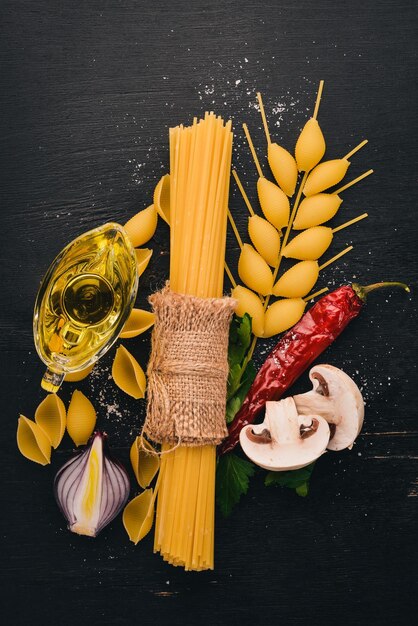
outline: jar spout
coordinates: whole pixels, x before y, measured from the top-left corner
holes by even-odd
[[[56,393],[59,389],[63,381],[65,376],[64,372],[57,372],[49,368],[47,368],[42,379],[41,383],[41,387],[45,390],[50,393]]]

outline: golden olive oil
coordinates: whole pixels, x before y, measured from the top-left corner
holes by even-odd
[[[34,315],[34,336],[36,348],[40,357],[48,367],[41,384],[50,393],[57,391],[66,373],[80,371],[96,361],[113,345],[131,311],[136,296],[138,280],[135,252],[122,226],[115,223],[110,223],[86,233],[73,241],[59,254],[44,277],[36,299]]]

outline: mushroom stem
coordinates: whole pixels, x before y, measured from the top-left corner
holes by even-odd
[[[314,390],[312,390],[306,393],[293,396],[293,399],[295,403],[296,409],[299,415],[309,415],[313,414],[322,416],[328,423],[337,425],[342,420],[340,416],[335,415],[334,410],[334,404],[330,401],[329,397],[320,394]]]
[[[298,418],[298,412],[293,398],[287,398],[279,402],[266,402],[266,416],[265,423],[267,422],[271,437],[273,441],[279,444],[287,444],[297,441],[300,437],[300,428]]]

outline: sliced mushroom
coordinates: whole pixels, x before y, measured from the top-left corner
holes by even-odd
[[[329,423],[332,435],[327,446],[329,450],[338,451],[347,448],[351,449],[354,442],[361,430],[364,417],[364,402],[360,391],[354,381],[340,369],[330,365],[321,364],[313,367],[310,371],[309,375],[313,385],[312,391],[302,394],[293,396],[299,414],[303,415],[316,414],[321,415]]]
[[[256,426],[248,425],[241,430],[240,441],[243,451],[254,463],[265,469],[276,471],[289,470],[295,470],[310,464],[325,452],[330,436],[330,431],[327,421],[319,415],[314,414],[299,416],[293,398],[287,398],[278,402],[267,401],[266,406],[266,412],[264,422]]]

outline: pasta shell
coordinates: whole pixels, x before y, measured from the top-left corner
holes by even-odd
[[[336,159],[323,162],[316,166],[309,175],[303,190],[304,196],[311,196],[321,192],[335,185],[343,179],[350,164],[349,160],[343,159]]]
[[[265,260],[261,256],[250,244],[243,244],[238,264],[238,273],[242,281],[252,290],[263,295],[267,295],[270,294],[273,286],[273,276],[271,271]]]
[[[283,332],[296,324],[302,316],[306,305],[305,301],[300,298],[294,298],[279,300],[271,305],[266,311],[265,316],[264,337],[268,338]]]
[[[154,518],[154,498],[152,489],[147,489],[128,503],[123,512],[123,523],[130,539],[135,545],[146,536],[152,527]]]
[[[248,230],[250,238],[255,248],[269,265],[273,266],[277,265],[280,248],[280,234],[270,222],[256,215],[250,217],[248,223]]]
[[[263,305],[258,295],[245,287],[239,285],[232,290],[231,297],[237,300],[237,305],[235,312],[239,317],[243,317],[245,313],[248,313],[252,319],[252,332],[257,337],[263,337],[264,327],[264,310]]]
[[[297,263],[284,273],[273,288],[273,295],[288,298],[300,298],[308,294],[312,289],[318,279],[319,271],[319,267],[317,261],[308,260]]]
[[[148,265],[150,260],[153,253],[154,252],[150,249],[145,248],[135,249],[136,258],[137,262],[137,272],[139,278],[143,274]]]
[[[298,230],[302,230],[325,223],[335,216],[342,202],[342,198],[336,194],[320,193],[304,198],[299,207],[293,225],[293,229]]]
[[[152,312],[144,310],[133,308],[127,321],[124,326],[120,335],[121,338],[130,338],[135,337],[143,333],[147,330],[154,324],[155,316]]]
[[[299,171],[308,172],[319,163],[324,155],[326,148],[325,140],[317,120],[312,118],[307,121],[298,138],[295,149],[295,155],[297,164]]]
[[[54,393],[52,393],[47,395],[37,408],[35,415],[35,422],[43,431],[49,440],[55,450],[59,445],[65,432],[66,422],[66,410],[63,401]]]
[[[286,150],[274,142],[268,145],[268,160],[270,168],[278,184],[287,196],[291,197],[294,193],[298,175],[298,170],[296,162],[293,156]]]
[[[68,410],[67,417],[67,431],[76,446],[82,445],[86,444],[93,432],[96,422],[96,412],[91,402],[81,391],[75,390],[73,393]]]
[[[139,485],[144,489],[146,489],[152,481],[159,469],[160,465],[160,459],[153,446],[144,438],[138,435],[133,443],[130,450],[130,458],[133,470]],[[144,451],[144,447],[150,451],[148,452]]]
[[[160,180],[155,188],[154,193],[153,202],[159,216],[170,226],[170,175],[166,173]]]
[[[315,226],[302,232],[292,239],[292,240],[282,251],[283,256],[287,258],[292,258],[302,260],[316,260],[321,257],[331,244],[333,237],[332,229],[324,226]]]
[[[67,373],[65,376],[64,381],[67,382],[78,382],[82,380],[88,376],[92,371],[94,367],[94,363],[82,370],[80,370],[76,372]]]
[[[126,393],[136,399],[144,398],[146,385],[146,380],[144,371],[136,360],[124,346],[119,346],[114,359],[112,369],[112,374],[115,384]]]
[[[271,224],[279,230],[288,225],[290,214],[290,207],[289,200],[285,193],[275,184],[263,177],[260,177],[257,182],[257,191],[261,208],[264,215]]]
[[[51,449],[50,441],[42,429],[36,423],[22,415],[21,414],[18,421],[17,436],[17,442],[18,448],[22,455],[28,459],[44,466],[45,465],[50,463]]]
[[[154,205],[150,205],[149,207],[139,212],[128,221],[124,226],[124,228],[133,246],[138,247],[142,246],[152,238],[156,230],[158,217]]]

